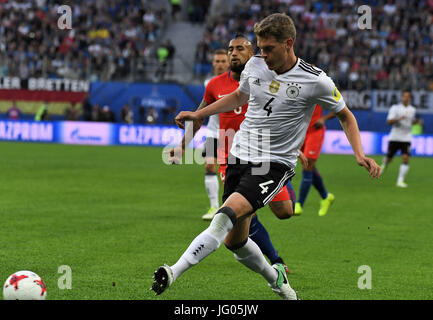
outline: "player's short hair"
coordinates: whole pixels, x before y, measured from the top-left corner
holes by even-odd
[[[247,36],[241,33],[236,33],[232,39],[230,40],[240,39],[244,39],[246,40],[248,45],[249,45],[251,50],[254,52],[254,46],[248,38]]]
[[[294,42],[296,38],[296,29],[293,21],[290,17],[283,13],[276,13],[268,16],[259,22],[254,25],[254,32],[257,37],[267,38],[271,36],[275,37],[278,42],[284,42],[288,38],[292,38]]]
[[[403,89],[401,92],[401,94],[403,94],[407,92],[412,96],[412,93],[410,89],[406,88],[407,89]]]
[[[234,39],[243,38],[248,40],[247,36],[243,35],[245,34],[240,33],[236,33],[233,38]]]
[[[227,50],[222,48],[218,49],[213,52],[213,55],[227,55]]]

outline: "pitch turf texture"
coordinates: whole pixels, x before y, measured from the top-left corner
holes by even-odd
[[[150,290],[153,271],[163,263],[173,264],[187,247],[193,238],[209,225],[200,219],[209,206],[204,187],[204,167],[199,165],[166,166],[161,160],[161,148],[125,147],[100,147],[15,143],[1,142],[0,200],[1,235],[0,240],[0,278],[2,282],[14,271],[31,270],[39,274],[47,284],[48,299],[279,299],[269,288],[263,278],[240,264],[224,246],[181,276],[170,289],[156,297]],[[365,170],[357,166],[353,156],[322,155],[317,164],[329,189],[337,198],[326,217],[318,217],[319,195],[312,188],[301,216],[279,221],[267,207],[259,211],[259,218],[267,228],[276,247],[291,269],[289,280],[302,299],[433,299],[432,251],[433,247],[431,186],[433,173],[433,158],[413,158],[407,179],[408,189],[395,188],[400,158],[396,158],[381,180],[372,181]],[[367,274],[358,268],[365,265],[371,268],[371,289],[359,290],[358,279]],[[67,284],[65,271],[58,273],[61,265],[70,266],[72,273],[71,289],[58,289]],[[302,175],[299,164],[293,183],[297,192]]]

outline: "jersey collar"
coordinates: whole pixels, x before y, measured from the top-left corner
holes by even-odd
[[[277,74],[274,70],[270,70],[273,72],[274,76],[283,76],[287,74],[297,67],[300,61],[299,57],[296,57],[296,61],[294,65],[289,69],[285,72],[281,74]]]

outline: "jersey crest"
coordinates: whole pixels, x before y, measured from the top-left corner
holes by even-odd
[[[277,93],[279,89],[280,85],[280,82],[273,80],[272,81],[269,86],[269,89],[271,93]]]
[[[287,96],[292,99],[296,98],[299,95],[301,87],[299,84],[294,83],[290,83],[289,86],[286,91]]]

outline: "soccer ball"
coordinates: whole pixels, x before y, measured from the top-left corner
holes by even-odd
[[[4,285],[3,290],[3,296],[4,300],[45,300],[46,296],[46,286],[43,280],[35,273],[31,271],[19,271],[9,276]]]

